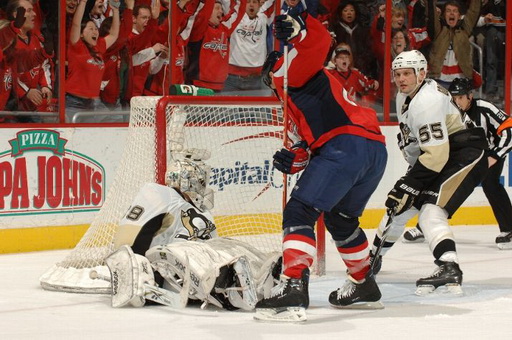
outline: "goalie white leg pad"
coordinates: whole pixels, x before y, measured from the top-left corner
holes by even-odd
[[[133,253],[132,249],[128,246],[124,245],[105,259],[105,261],[111,273],[112,301],[112,307],[116,308],[131,305],[135,307],[142,307],[145,303],[145,290],[144,285],[147,284],[151,286],[155,286],[154,275],[150,263],[145,257]]]
[[[149,249],[146,254],[152,265],[170,284],[179,280],[189,281],[189,289],[186,290],[190,297],[213,304],[222,309],[222,304],[210,295],[218,275],[220,267],[229,263],[225,263],[225,259],[221,258],[218,253],[202,242],[187,241],[185,242],[173,243],[166,246],[157,246]]]
[[[226,288],[228,299],[233,306],[239,308],[246,310],[253,310],[258,300],[256,289],[248,261],[245,256],[241,256],[233,265],[234,269],[241,287]],[[242,295],[239,294],[241,290]]]
[[[457,284],[447,284],[442,286],[441,286],[436,289],[433,285],[424,285],[418,286],[415,292],[416,295],[420,296],[424,296],[428,295],[432,293],[440,294],[444,294],[456,296],[461,296],[464,294],[461,285]]]
[[[306,309],[303,307],[288,307],[279,309],[270,308],[256,309],[256,312],[253,318],[258,321],[273,322],[288,322],[295,323],[307,321]]]
[[[259,298],[259,299],[266,298],[270,298],[270,293],[272,288],[279,283],[279,277],[282,271],[281,269],[276,267],[282,260],[282,253],[274,253],[262,264],[260,269],[255,275],[256,288]],[[276,272],[277,276],[275,278],[272,274]]]
[[[147,284],[144,285],[145,292],[144,297],[146,300],[150,300],[160,304],[168,306],[176,309],[180,309],[185,308],[188,300],[188,294],[185,294],[185,299],[183,299],[183,295],[175,292]]]

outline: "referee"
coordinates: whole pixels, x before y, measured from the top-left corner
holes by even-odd
[[[508,194],[500,180],[506,156],[512,150],[512,119],[504,112],[491,103],[485,100],[473,98],[472,87],[471,81],[465,78],[455,78],[448,89],[456,104],[463,113],[466,124],[470,125],[471,123],[484,129],[489,143],[489,149],[488,158],[489,170],[486,177],[482,183],[483,191],[489,202],[499,226],[500,232],[496,239],[496,243],[499,249],[512,249],[512,206]]]

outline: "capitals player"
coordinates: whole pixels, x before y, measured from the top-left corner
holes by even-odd
[[[229,310],[241,308],[247,310],[253,309],[256,303],[274,284],[272,273],[279,261],[279,254],[265,254],[244,242],[232,239],[218,238],[216,228],[210,210],[213,206],[213,191],[205,186],[209,179],[210,167],[201,160],[207,159],[209,153],[205,150],[194,149],[193,151],[174,154],[175,159],[168,168],[166,185],[151,183],[144,185],[136,196],[127,212],[120,222],[120,229],[114,242],[118,249],[105,260],[111,272],[113,290],[112,299],[113,308],[129,305],[142,308],[147,299],[176,307],[168,302],[179,290],[185,301],[184,306],[189,298],[203,302],[204,308],[208,303]]]
[[[257,320],[277,319],[285,321],[302,321],[306,319],[305,309],[309,306],[308,282],[309,270],[316,253],[314,225],[323,211],[325,224],[347,268],[348,278],[343,286],[329,295],[330,305],[340,308],[358,304],[371,308],[382,308],[380,291],[369,269],[369,248],[365,233],[359,226],[359,219],[371,195],[375,190],[383,175],[387,159],[384,137],[381,133],[375,111],[369,108],[361,107],[348,99],[348,95],[341,83],[323,66],[330,48],[331,36],[320,22],[305,12],[299,13],[293,11],[275,18],[275,38],[294,44],[289,53],[288,76],[289,87],[285,97],[284,83],[285,59],[279,52],[271,52],[264,68],[264,82],[272,88],[281,99],[288,98],[283,105],[287,106],[290,125],[296,127],[299,140],[294,146],[280,150],[274,156],[274,166],[282,172],[291,174],[303,171],[283,212],[283,273],[280,284],[273,289],[270,297],[257,303]]]
[[[400,131],[399,136],[399,145],[409,166],[407,173],[398,180],[388,195],[385,205],[396,213],[388,229],[386,241],[382,250],[383,255],[393,245],[403,232],[405,223],[418,213],[418,220],[422,228],[438,267],[431,276],[421,278],[416,282],[418,295],[426,294],[441,286],[455,293],[461,293],[462,273],[459,266],[454,236],[449,226],[448,221],[486,174],[487,166],[486,152],[487,142],[484,130],[480,128],[466,128],[461,115],[447,90],[431,79],[426,79],[427,61],[421,52],[414,50],[400,53],[393,61],[392,68],[395,83],[399,91],[396,101]],[[388,220],[386,216],[381,222],[374,240],[373,252],[381,241],[382,233]],[[371,259],[380,262],[380,257]],[[376,264],[376,273],[380,267]]]

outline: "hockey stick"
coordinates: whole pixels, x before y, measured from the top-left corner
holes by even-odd
[[[185,307],[183,304],[180,294],[145,283],[144,286],[145,293],[144,298],[173,308],[180,309]],[[104,281],[111,282],[110,276],[103,275],[94,270],[89,273],[90,279],[99,279]]]
[[[391,225],[396,214],[396,209],[388,209],[387,213],[388,215],[388,219],[385,226],[382,231],[382,235],[381,236],[380,241],[373,255],[374,256],[374,260],[371,265],[370,270],[373,274],[374,272],[374,268],[377,262],[378,262],[378,258],[381,252],[387,238]]]
[[[285,148],[287,148],[288,140],[288,131],[289,127],[288,114],[288,106],[287,102],[288,98],[288,51],[289,49],[287,41],[286,43],[285,41],[283,53],[284,61],[283,86],[283,113],[284,125],[283,144]],[[285,172],[283,175],[283,208],[286,204],[287,200],[287,193],[288,177]]]

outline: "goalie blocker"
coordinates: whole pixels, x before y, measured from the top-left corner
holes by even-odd
[[[185,308],[188,299],[198,300],[203,303],[202,308],[210,304],[229,310],[241,309],[252,310],[260,299],[270,294],[270,290],[275,284],[274,277],[280,274],[279,254],[266,255],[245,242],[226,238],[217,238],[202,242],[180,242],[151,248],[146,253],[147,258],[133,253],[129,246],[124,246],[107,258],[106,262],[110,270],[112,279],[112,307],[130,306],[142,307],[148,299],[175,308]],[[165,280],[162,288],[155,286],[153,270],[157,271]]]

